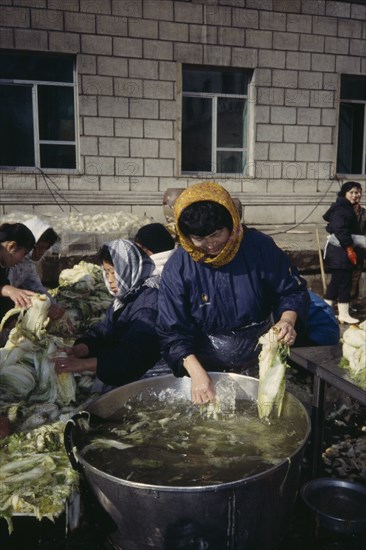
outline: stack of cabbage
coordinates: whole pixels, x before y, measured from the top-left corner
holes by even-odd
[[[45,516],[53,522],[65,509],[65,504],[68,499],[72,498],[78,487],[78,475],[70,466],[67,454],[64,448],[63,435],[65,426],[63,422],[58,422],[35,429],[27,433],[17,433],[0,440],[0,518],[4,517],[8,524],[9,532],[13,530],[12,519],[13,514],[22,514],[33,515],[40,520]]]
[[[342,339],[343,344],[342,349],[343,356],[339,366],[347,369],[350,377],[360,386],[366,390],[366,321],[364,321],[358,325],[351,325],[344,333]]]
[[[59,278],[60,286],[53,291],[59,304],[65,308],[66,312],[60,320],[52,321],[48,318],[50,301],[46,295],[37,295],[32,300],[32,306],[27,310],[13,309],[3,319],[2,324],[13,314],[19,314],[17,325],[11,332],[6,346],[0,350],[0,413],[6,415],[11,421],[13,429],[24,431],[56,419],[63,414],[68,414],[85,400],[92,397],[90,393],[95,376],[85,373],[74,376],[70,373],[56,374],[53,359],[68,342],[72,343],[79,334],[103,317],[112,300],[106,288],[101,268],[91,263],[81,262],[72,269],[63,270]]]
[[[70,231],[90,233],[94,232],[107,234],[109,232],[114,232],[118,233],[118,238],[133,238],[141,226],[153,221],[145,215],[141,216],[120,210],[115,212],[93,214],[77,212],[70,213],[69,215],[53,216],[52,221],[52,225],[57,233],[62,236]]]
[[[78,254],[92,254],[97,252],[103,242],[119,238],[128,239],[133,239],[140,227],[152,222],[153,218],[147,217],[146,214],[140,215],[119,210],[115,212],[101,212],[94,214],[75,211],[70,213],[61,211],[59,215],[42,215],[41,217],[45,222],[49,223],[60,237],[60,241],[53,246],[48,253],[62,253],[63,256]],[[28,220],[32,217],[28,212],[16,211],[3,216],[0,215],[0,223],[9,222],[23,222]]]
[[[279,418],[281,414],[286,383],[285,374],[287,366],[286,360],[289,353],[289,347],[282,342],[278,341],[278,329],[273,326],[270,330],[259,338],[259,344],[262,344],[262,349],[259,355],[259,374],[258,397],[258,413],[260,418],[268,420],[272,414],[276,413]]]
[[[78,477],[70,466],[63,442],[64,423],[47,424],[27,433],[24,429],[30,424],[26,421],[23,426],[24,431],[8,436],[0,441],[0,516],[7,520],[10,533],[12,529],[12,517],[14,513],[33,515],[39,519],[46,517],[52,520],[65,510],[66,499],[71,497],[77,486]],[[61,339],[47,333],[48,315],[50,300],[45,294],[32,296],[32,306],[28,309],[13,309],[3,318],[4,323],[13,313],[20,313],[16,325],[11,331],[5,347],[0,349],[0,393],[1,401],[10,403],[16,400],[25,401],[29,404],[27,409],[32,410],[32,403],[42,405],[39,415],[43,421],[42,409],[54,404],[56,411],[52,411],[52,415],[59,412],[56,404],[61,407],[75,401],[75,380],[71,373],[56,374],[52,356],[63,343]],[[15,405],[11,405],[8,409],[9,416]]]
[[[55,298],[58,304],[65,309],[65,313],[61,319],[57,321],[52,321],[49,326],[49,332],[56,335],[66,337],[72,336],[73,340],[103,317],[113,298],[109,293],[104,282],[102,268],[97,265],[82,261],[70,269],[64,269],[59,276],[59,286],[51,291],[51,295]]]
[[[11,330],[5,347],[0,349],[0,391],[3,398],[4,394],[9,398],[39,402],[55,402],[61,405],[67,405],[75,400],[75,383],[73,375],[69,373],[56,374],[52,357],[56,353],[58,348],[64,345],[61,339],[47,333],[47,326],[49,321],[48,312],[50,305],[50,299],[44,294],[36,294],[32,299],[32,306],[27,310],[17,308],[9,312],[3,319],[3,324],[11,314],[20,313],[15,327]]]

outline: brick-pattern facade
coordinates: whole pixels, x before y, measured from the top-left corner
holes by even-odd
[[[203,178],[180,176],[179,155],[180,63],[188,63],[249,68],[254,70],[255,87],[251,176],[219,179],[212,176],[242,201],[245,220],[250,224],[322,222],[322,214],[340,186],[335,178],[338,104],[340,73],[366,75],[366,6],[358,3],[310,0],[0,0],[0,49],[73,53],[77,59],[79,100],[78,104],[81,170],[78,174],[50,174],[65,208],[69,202],[84,211],[113,211],[120,208],[140,214],[146,212],[158,220],[162,219],[162,195],[167,188],[187,186]],[[60,211],[47,184],[39,174],[0,172],[0,215],[19,208],[41,214]]]

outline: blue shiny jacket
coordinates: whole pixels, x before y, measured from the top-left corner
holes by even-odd
[[[123,385],[139,379],[148,369],[152,368],[160,358],[159,340],[156,331],[158,289],[144,286],[134,293],[130,294],[124,306],[116,311],[110,306],[103,320],[90,329],[87,334],[77,339],[75,343],[86,343],[89,348],[89,357],[97,357],[97,377],[106,384],[116,386]]]
[[[296,311],[300,322],[305,323],[309,304],[309,296],[306,289],[306,283],[291,264],[289,258],[274,242],[272,238],[254,229],[246,228],[242,242],[237,254],[231,262],[219,268],[215,268],[195,262],[183,248],[177,248],[164,267],[159,293],[157,331],[160,337],[163,356],[177,376],[183,376],[182,360],[186,356],[194,352],[201,335],[226,333],[267,319],[275,309],[279,315],[286,310]]]

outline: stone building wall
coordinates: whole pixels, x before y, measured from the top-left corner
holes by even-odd
[[[141,214],[146,212],[158,220],[162,219],[162,195],[168,187],[185,187],[203,178],[180,176],[180,64],[191,63],[227,67],[242,67],[254,70],[255,91],[252,100],[255,104],[252,132],[253,150],[250,175],[232,178],[212,178],[221,183],[242,202],[245,220],[250,224],[287,223],[322,223],[322,215],[340,186],[335,169],[340,74],[366,75],[366,6],[354,3],[310,0],[0,0],[0,49],[76,54],[78,75],[80,155],[81,165],[79,173],[49,173],[49,180],[36,173],[0,172],[1,214],[18,209],[39,213],[59,213],[61,204],[66,211],[72,204],[84,212],[124,210]]]

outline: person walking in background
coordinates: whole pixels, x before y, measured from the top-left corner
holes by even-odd
[[[354,206],[360,203],[362,188],[359,182],[350,181],[343,184],[338,194],[336,202],[332,204],[323,217],[327,224],[326,229],[329,235],[325,249],[325,264],[331,272],[331,279],[327,288],[325,296],[326,302],[332,306],[338,300],[338,320],[342,323],[354,324],[359,322],[359,320],[350,316],[349,311],[352,283],[352,274],[358,262],[358,256],[352,235],[359,235],[359,226],[357,217]]]

